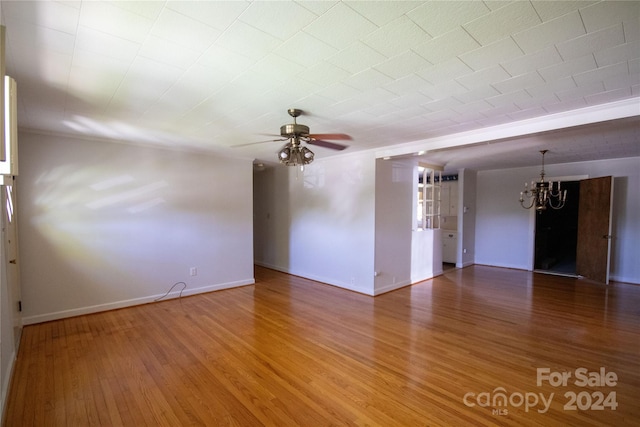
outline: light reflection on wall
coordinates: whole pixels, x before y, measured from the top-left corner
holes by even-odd
[[[26,317],[164,294],[176,281],[187,281],[190,290],[225,283],[244,282],[253,276],[252,223],[252,165],[250,159],[246,161],[70,138],[25,134],[21,138],[25,162],[19,183],[19,215],[24,296]],[[198,276],[189,277],[189,267],[198,267]],[[233,192],[228,186],[233,181]]]

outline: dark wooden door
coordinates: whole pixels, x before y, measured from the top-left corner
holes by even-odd
[[[609,278],[611,231],[611,205],[613,190],[613,181],[611,176],[584,180],[580,181],[580,202],[578,212],[578,232],[576,262],[576,273],[585,278],[602,283],[608,284]]]

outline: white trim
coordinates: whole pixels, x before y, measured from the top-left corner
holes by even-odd
[[[376,296],[405,287],[410,286],[413,284],[408,281],[402,281],[394,284],[389,284],[374,290],[373,296]],[[425,279],[414,283],[419,283],[426,280],[431,280],[429,279]]]
[[[0,410],[1,418],[4,422],[5,418],[5,413],[11,382],[13,378],[14,372],[15,363],[17,358],[17,353],[18,349],[15,349],[10,356],[10,360],[6,375],[3,382],[1,386],[2,388],[1,392],[2,398],[0,402]]]
[[[154,302],[160,298],[164,300],[177,298],[181,295],[179,290],[170,293],[163,298],[164,294],[155,295],[108,303],[66,310],[50,313],[32,316],[27,316],[23,317],[23,325],[28,325],[82,315],[141,305]],[[255,279],[245,279],[245,280],[230,282],[202,287],[193,289],[186,289],[182,292],[182,296],[186,296],[245,286],[255,284]]]
[[[455,134],[423,139],[408,143],[382,148],[376,152],[376,158],[380,158],[411,154],[424,150],[429,151],[444,148],[461,146],[506,138],[510,138],[542,132],[601,122],[618,119],[638,116],[638,104],[640,97],[634,97],[620,101],[593,106],[564,112],[551,114],[501,125],[467,131]]]
[[[368,289],[346,283],[338,282],[319,276],[313,275],[309,275],[305,273],[298,273],[287,268],[278,266],[263,262],[255,261],[255,264],[267,268],[278,271],[295,276],[318,282],[323,285],[328,285],[337,287],[370,296],[377,295],[376,291],[372,292]]]

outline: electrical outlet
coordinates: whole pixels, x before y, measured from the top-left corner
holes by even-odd
[[[190,276],[197,276],[197,268],[195,267],[191,267],[190,270]]]

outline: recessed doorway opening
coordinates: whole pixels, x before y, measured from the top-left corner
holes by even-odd
[[[539,272],[571,276],[577,276],[576,267],[577,240],[578,234],[578,214],[580,187],[580,181],[562,181],[562,188],[567,190],[567,199],[564,208],[556,210],[549,208],[536,214],[535,229],[534,270]]]

